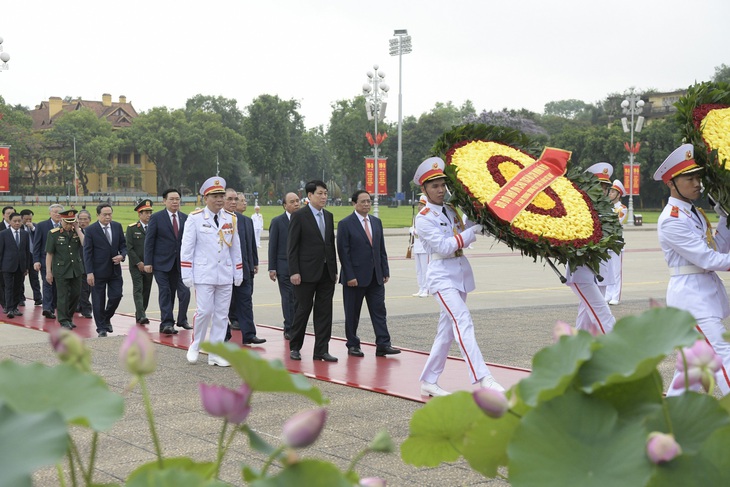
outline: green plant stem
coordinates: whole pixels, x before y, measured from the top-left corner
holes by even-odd
[[[156,431],[149,393],[144,375],[139,375],[138,377],[142,391],[146,414],[150,428],[150,430],[158,460],[158,465],[160,469],[164,469],[164,464],[159,439]]]
[[[670,416],[667,402],[664,397],[661,402],[662,404],[662,409],[669,433],[673,435],[673,424]],[[655,376],[655,383],[659,392],[660,396],[663,394],[663,385],[660,378]]]
[[[82,475],[86,481],[87,477],[80,454],[71,436],[69,436],[69,463],[72,485],[77,485],[76,474],[75,468],[77,463]]]
[[[690,391],[689,386],[689,382],[688,365],[685,354],[684,353],[682,347],[681,349],[680,347],[679,352],[681,354],[684,366],[685,391],[686,392]]]
[[[92,479],[97,450],[98,440],[98,432],[94,431],[92,438],[91,453],[90,451],[89,463],[88,467],[86,471],[85,480],[87,485],[92,485]]]
[[[56,463],[56,467],[59,480],[59,483],[60,487],[65,487],[66,485],[64,472],[63,471],[61,462],[57,462],[59,463]]]
[[[286,447],[285,446],[281,446],[275,450],[267,459],[261,471],[261,477],[263,478],[274,459],[275,458],[279,456],[279,454],[283,452]]]
[[[74,457],[73,458],[74,453],[73,450],[75,449],[72,441],[69,436],[70,445],[69,446],[69,453],[67,454],[69,466],[69,473],[70,477],[71,485],[75,487],[77,486],[76,474],[75,470]]]
[[[346,475],[354,471],[354,469],[356,465],[370,450],[369,448],[365,448],[356,455],[353,458],[350,463],[347,470]]]
[[[507,409],[509,410],[507,412],[511,414],[518,419],[522,420],[522,416],[511,409]]]
[[[217,448],[217,457],[216,466],[214,474],[214,478],[218,479],[220,468],[224,454],[224,448],[223,444],[228,424],[227,418],[223,423],[219,437]]]

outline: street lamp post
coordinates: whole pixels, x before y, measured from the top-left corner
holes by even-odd
[[[7,70],[9,69],[8,62],[10,59],[10,55],[6,52],[3,51],[3,47],[2,46],[3,42],[3,38],[1,36],[0,38],[0,71]]]
[[[399,56],[399,83],[398,106],[398,138],[397,161],[397,192],[399,196],[402,192],[402,55],[412,52],[411,38],[408,34],[406,28],[393,31],[396,38],[390,40],[390,56]]]
[[[385,72],[379,71],[379,67],[377,64],[373,66],[374,71],[367,71],[368,80],[362,87],[366,102],[366,111],[369,120],[374,120],[374,141],[373,145],[374,157],[374,186],[373,215],[378,217],[379,213],[378,196],[379,189],[378,158],[379,145],[378,140],[378,119],[384,116],[387,103],[385,101],[389,87],[383,80],[385,76]]]
[[[630,132],[629,169],[629,197],[628,220],[636,224],[634,217],[634,209],[633,200],[634,190],[633,186],[634,176],[633,172],[635,151],[634,146],[634,132],[640,132],[642,127],[644,118],[639,116],[635,125],[635,116],[637,116],[643,111],[644,101],[632,91],[626,99],[621,104],[623,115],[630,115],[630,125],[627,127],[627,117],[622,118],[624,132]]]

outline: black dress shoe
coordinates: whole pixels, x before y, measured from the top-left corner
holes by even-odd
[[[328,362],[337,362],[339,358],[332,356],[332,355],[328,353],[323,353],[325,354],[317,355],[313,355],[313,359],[316,360],[320,360]]]
[[[92,314],[82,314],[82,317],[87,319],[91,319],[93,318]]]
[[[291,340],[291,334],[285,331],[284,330],[283,335],[285,340]]]
[[[100,331],[102,332],[98,332],[98,337],[107,337],[107,332],[105,331]]]
[[[73,325],[71,323],[65,322],[60,324],[61,326],[62,327],[71,330],[69,329],[73,329]]]
[[[393,348],[392,346],[388,346],[384,347],[380,347],[376,348],[376,356],[381,356],[397,354],[401,353],[400,349]]]
[[[42,306],[42,300],[35,300],[34,305],[37,306]]]
[[[297,361],[301,360],[301,356],[300,351],[296,350],[291,350],[290,353],[290,359],[293,360],[297,360]]]
[[[240,325],[238,321],[236,320],[231,320],[230,323],[230,328],[233,330],[240,330]]]
[[[14,312],[12,310],[7,313],[7,318],[10,319],[14,318],[15,316]]]
[[[22,300],[18,303],[18,306],[25,307],[25,300],[24,299]]]
[[[183,329],[190,330],[194,328],[187,322],[184,322],[182,323],[178,323],[175,325]],[[149,320],[146,321],[149,323]]]
[[[358,357],[364,357],[364,354],[359,347],[348,347],[348,355]]]
[[[71,323],[70,322],[71,328],[76,328],[77,326],[72,322]]]
[[[171,327],[169,326],[162,328],[161,333],[162,333],[166,335],[172,335],[176,333],[174,329]]]
[[[150,322],[148,318],[144,317],[137,321],[138,324],[143,325],[149,324]]]
[[[109,333],[113,333],[113,328],[111,323],[109,321],[106,325],[106,329]]]
[[[261,344],[266,342],[268,340],[254,336],[254,337],[247,339],[243,340],[243,345],[250,344]]]
[[[55,314],[51,311],[47,310],[43,310],[42,315],[47,318],[50,319],[56,319],[56,318]]]
[[[17,309],[19,308],[15,308],[13,311],[16,317],[17,316],[21,316],[24,314]]]

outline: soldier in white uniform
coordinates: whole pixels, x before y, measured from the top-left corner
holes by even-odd
[[[728,296],[722,281],[715,271],[730,271],[730,231],[727,227],[727,214],[718,206],[714,207],[720,216],[717,231],[713,237],[712,228],[704,212],[691,203],[699,198],[702,190],[701,168],[694,160],[694,149],[692,144],[684,144],[670,154],[654,174],[654,180],[662,181],[669,187],[670,197],[658,221],[658,236],[670,273],[666,299],[667,305],[685,310],[692,314],[697,321],[697,328],[721,359],[723,365],[716,375],[716,381],[723,395],[730,391],[730,345],[722,336],[725,331],[722,320],[730,315]],[[676,371],[667,395],[680,395],[685,390],[673,388],[680,374]]]
[[[197,307],[194,319],[194,339],[187,353],[188,363],[197,363],[201,343],[204,341],[210,323],[210,343],[223,342],[226,334],[229,308],[233,283],[238,287],[242,281],[242,256],[235,214],[223,210],[226,181],[219,177],[211,177],[201,187],[199,194],[203,195],[206,206],[191,213],[187,219],[181,247],[181,275],[183,283],[189,288],[195,285]],[[230,365],[224,358],[211,354],[208,358],[208,364],[226,367]]]
[[[257,248],[261,248],[261,235],[264,228],[264,221],[263,216],[260,212],[260,206],[256,205],[254,208],[254,213],[251,217],[254,227],[255,241]]]
[[[567,268],[566,279],[566,284],[569,285],[579,299],[578,312],[576,322],[576,329],[588,331],[593,334],[605,334],[611,331],[616,321],[606,301],[602,290],[599,286],[597,277],[588,266],[580,266],[572,273]],[[611,185],[612,165],[602,162],[590,166],[586,171],[594,174],[603,185],[606,194]],[[609,278],[605,270],[605,266],[602,264],[600,274],[605,281]]]
[[[475,289],[474,277],[469,263],[461,250],[476,240],[476,234],[482,231],[481,225],[469,223],[469,228],[465,228],[455,209],[444,205],[446,190],[446,179],[443,171],[445,162],[436,156],[421,163],[414,176],[414,182],[421,187],[428,201],[426,205],[417,215],[415,223],[416,231],[429,257],[426,280],[429,293],[434,296],[441,309],[436,337],[423,371],[420,377],[422,395],[441,396],[449,394],[436,383],[444,369],[451,344],[456,340],[466,364],[472,383],[503,392],[503,387],[496,382],[486,364],[475,338],[473,321],[466,303],[467,293]]]
[[[426,280],[426,276],[428,261],[428,256],[420,239],[415,229],[415,216],[413,224],[410,230],[414,238],[412,251],[416,266],[417,281],[419,288],[418,292],[413,294],[414,297],[428,297],[428,294]],[[427,202],[425,195],[420,195],[418,211],[420,212],[425,206]]]
[[[606,282],[600,284],[605,285],[605,298],[609,305],[617,305],[620,303],[622,286],[622,272],[623,250],[618,254],[609,249],[610,257],[605,267],[605,273],[608,277]],[[614,205],[614,210],[621,225],[624,225],[628,217],[627,207],[621,203],[621,197],[628,195],[624,186],[619,180],[614,180],[608,195],[610,200]],[[603,269],[601,273],[603,276]]]

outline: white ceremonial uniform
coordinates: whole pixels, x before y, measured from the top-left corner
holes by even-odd
[[[605,292],[605,298],[607,302],[620,302],[621,298],[622,284],[622,272],[623,248],[619,255],[609,249],[609,253],[610,258],[605,265],[605,271],[601,267],[601,274],[606,280],[600,284],[606,287]],[[628,218],[627,207],[618,200],[614,205],[614,212],[616,213],[620,223],[624,225]]]
[[[414,220],[414,226],[410,229],[414,237],[412,252],[416,267],[417,280],[419,289],[418,292],[419,295],[427,295],[427,282],[426,277],[428,262],[428,255],[415,229],[415,217]]]
[[[616,321],[606,301],[603,293],[597,283],[596,276],[588,266],[579,266],[572,274],[568,268],[566,275],[567,283],[579,299],[578,313],[576,321],[576,329],[588,331],[594,335],[600,333],[605,334],[611,331]]]
[[[259,213],[254,213],[251,217],[253,224],[255,237],[255,241],[257,248],[261,248],[261,235],[264,228],[264,221],[263,216]]]
[[[183,282],[192,278],[195,287],[197,307],[194,318],[194,339],[190,349],[199,350],[210,324],[210,343],[223,342],[225,338],[233,283],[243,280],[241,248],[235,215],[224,210],[218,212],[218,226],[213,219],[215,214],[206,207],[188,215],[181,247],[181,274]]]
[[[435,384],[443,371],[452,341],[456,340],[467,366],[472,383],[476,383],[485,377],[491,376],[475,338],[473,321],[466,304],[467,293],[475,289],[474,275],[467,258],[462,255],[462,249],[477,240],[473,228],[463,228],[455,210],[449,206],[443,207],[429,203],[417,215],[415,223],[416,231],[423,246],[429,257],[426,279],[428,292],[435,297],[441,309],[437,332],[432,348],[419,380]]]
[[[701,213],[696,214],[692,212],[692,204],[671,196],[658,221],[658,236],[671,276],[669,281],[666,298],[667,305],[688,311],[697,321],[697,328],[704,336],[722,361],[723,365],[716,375],[717,384],[725,396],[730,390],[730,344],[722,338],[725,329],[721,321],[730,315],[730,306],[727,293],[721,279],[714,271],[730,271],[730,231],[727,227],[725,217],[720,218],[714,240],[717,250],[710,247],[708,243],[708,222]],[[671,386],[666,395],[677,395],[682,393],[685,389],[675,389]],[[675,372],[672,386],[680,374]]]

